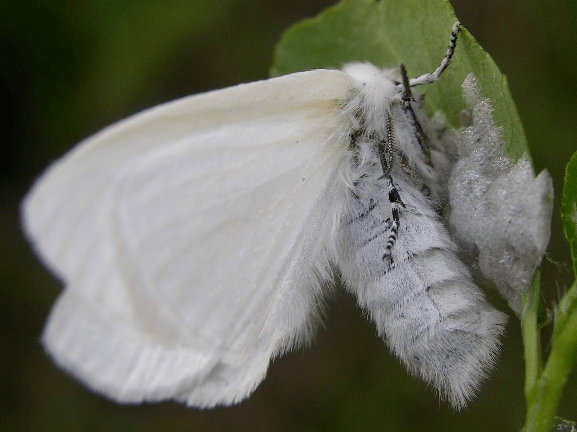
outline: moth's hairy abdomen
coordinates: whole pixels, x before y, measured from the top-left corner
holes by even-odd
[[[387,106],[390,128],[395,130],[394,154],[387,157],[392,166],[386,176],[379,158],[379,147],[386,138],[386,122],[382,120],[378,125],[365,125],[373,119],[357,115],[350,123],[360,131],[352,146],[348,170],[345,175],[348,187],[342,202],[340,221],[334,248],[335,259],[347,289],[357,295],[359,304],[369,312],[381,336],[410,372],[420,377],[438,390],[441,397],[448,400],[456,409],[462,408],[473,396],[493,364],[499,349],[499,342],[507,317],[487,303],[481,290],[474,284],[466,267],[456,255],[456,247],[440,219],[441,202],[434,192],[442,189],[434,173],[415,149],[419,144],[399,106],[401,102],[385,93],[382,98]],[[395,210],[399,221],[398,228],[394,233]],[[355,109],[345,108],[344,113],[355,113]],[[361,96],[366,86],[359,86]],[[386,81],[379,86],[386,89]],[[362,72],[368,67],[362,64]],[[382,254],[390,248],[390,254]]]
[[[343,210],[342,224],[337,248],[338,252],[337,262],[347,288],[357,295],[359,304],[370,312],[379,332],[392,350],[410,371],[432,385],[457,409],[462,408],[472,398],[480,383],[493,364],[499,349],[499,338],[503,331],[506,317],[486,302],[480,289],[473,283],[466,268],[455,255],[455,246],[431,207],[410,185],[399,180],[397,186],[406,207],[403,212],[398,237],[392,253],[392,264],[381,259],[388,237],[387,220],[391,218],[391,207],[384,182],[378,178],[378,166],[373,166],[373,173],[368,169],[349,196],[348,204]]]

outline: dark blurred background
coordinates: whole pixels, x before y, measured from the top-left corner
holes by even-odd
[[[24,1],[8,0],[0,3],[0,36],[3,64],[0,68],[2,99],[6,110],[2,116],[3,155],[0,161],[0,430],[39,431],[193,430],[198,431],[463,431],[519,431],[524,420],[523,355],[518,320],[511,318],[496,371],[466,412],[455,413],[421,382],[409,377],[375,334],[375,330],[348,295],[338,290],[325,325],[312,349],[299,350],[273,362],[266,379],[250,399],[234,407],[200,411],[172,403],[123,407],[89,392],[51,363],[37,342],[49,310],[62,287],[44,271],[23,240],[18,221],[18,204],[35,177],[52,161],[82,139],[106,125],[146,107],[186,95],[267,77],[274,45],[290,25],[337,3],[329,0],[67,0]],[[552,305],[572,281],[568,253],[557,218],[565,164],[577,146],[577,3],[573,0],[456,0],[452,3],[461,22],[493,57],[507,77],[525,127],[536,170],[550,169],[556,188],[555,222],[549,261],[544,265],[545,300]],[[577,421],[577,377],[574,371],[565,390],[559,414]],[[505,311],[506,306],[497,299],[496,304]]]

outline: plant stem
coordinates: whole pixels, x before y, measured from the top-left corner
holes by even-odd
[[[540,328],[538,324],[538,310],[540,298],[540,272],[537,270],[528,293],[523,302],[523,315],[521,323],[522,327],[522,334],[524,346],[525,368],[525,398],[528,403],[532,392],[542,372],[542,354],[540,334]]]
[[[525,428],[525,432],[544,432],[550,430],[557,407],[563,388],[577,356],[577,284],[574,284],[561,301],[555,317],[555,323],[551,351],[543,371],[535,382],[534,365],[526,365],[527,373],[525,390],[528,407]],[[523,322],[523,334],[526,354],[535,343],[528,337],[534,337],[524,317]],[[529,295],[529,306],[527,310],[531,310],[531,301],[534,294],[532,289]],[[531,360],[535,356],[531,353],[526,357],[526,361]],[[531,323],[531,327],[537,330],[537,327]],[[525,326],[527,326],[527,338]]]

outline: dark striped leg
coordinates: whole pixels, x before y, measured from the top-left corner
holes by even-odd
[[[378,152],[380,161],[383,171],[383,178],[387,178],[392,170],[395,153],[393,126],[391,117],[387,113],[386,120],[386,141],[380,140],[378,143]]]
[[[390,227],[390,231],[385,248],[382,260],[393,264],[392,254],[392,250],[397,240],[398,232],[400,221],[400,209],[405,206],[401,199],[400,195],[393,181],[392,176],[389,175],[393,167],[394,153],[395,152],[393,126],[391,117],[387,115],[387,122],[386,141],[379,141],[378,146],[378,150],[380,161],[383,171],[383,177],[386,182],[388,190],[388,194],[391,205],[392,213],[392,219]]]
[[[402,98],[402,109],[409,123],[413,128],[414,134],[423,153],[424,158],[424,162],[430,166],[432,166],[432,164],[429,146],[424,132],[411,106],[410,102],[414,100],[410,87],[407,72],[405,67],[402,63],[400,67],[402,79],[403,91],[401,96]]]
[[[386,181],[389,189],[388,193],[390,202],[391,203],[392,217],[390,232],[382,259],[382,260],[393,264],[392,254],[392,250],[397,240],[399,225],[400,227],[400,218],[401,208],[405,208],[405,206],[396,187],[393,182],[392,177],[389,176]]]

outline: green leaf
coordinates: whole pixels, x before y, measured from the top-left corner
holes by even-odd
[[[367,61],[381,67],[395,67],[401,63],[405,64],[411,77],[433,71],[444,56],[448,44],[452,26],[457,19],[451,6],[446,0],[344,0],[335,6],[326,10],[317,17],[300,22],[289,29],[276,47],[271,75],[276,76],[294,72],[318,68],[339,68],[346,63],[356,61]],[[455,127],[459,126],[459,114],[465,106],[461,96],[461,84],[467,75],[473,71],[478,79],[483,97],[491,98],[494,110],[494,120],[501,129],[501,136],[507,155],[514,160],[529,152],[523,128],[505,78],[501,73],[490,56],[484,51],[467,31],[463,31],[459,38],[456,51],[451,64],[437,83],[418,90],[426,95],[426,106],[430,114],[439,110],[445,113],[450,124]]]
[[[577,151],[571,158],[566,168],[565,180],[561,206],[561,215],[564,227],[565,235],[570,245],[575,275],[577,275],[577,189]]]

